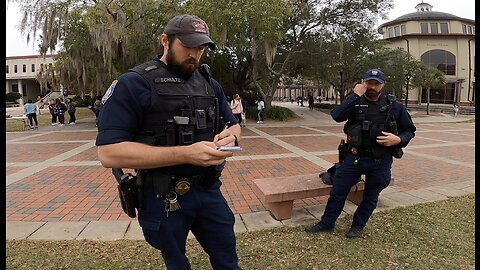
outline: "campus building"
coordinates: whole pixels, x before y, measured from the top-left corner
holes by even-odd
[[[51,87],[48,85],[42,87],[37,79],[37,75],[40,71],[45,69],[54,65],[54,55],[48,55],[44,57],[39,55],[32,55],[30,56],[18,56],[6,57],[6,93],[15,92],[21,93],[24,98],[19,100],[22,105],[26,100],[31,99],[35,101],[39,96],[42,97],[47,94]]]
[[[381,24],[377,29],[384,39],[389,41],[388,48],[402,48],[414,58],[429,66],[439,69],[445,74],[446,84],[438,88],[430,88],[430,104],[452,104],[456,103],[462,106],[474,106],[475,96],[475,21],[459,17],[448,13],[433,11],[431,4],[421,2],[415,6],[416,12],[408,13],[388,22]],[[311,93],[325,97],[333,97],[338,94],[333,87],[326,89],[310,89],[314,86],[284,86],[280,85],[274,96],[274,100],[282,100],[284,96],[289,97],[306,96],[304,89],[309,89]],[[426,89],[416,88],[410,85],[405,89],[409,104],[427,104]],[[410,81],[411,75],[405,74],[406,81]]]
[[[402,48],[414,58],[420,61],[424,64],[438,69],[444,73],[447,82],[444,86],[430,89],[430,102],[438,104],[452,104],[456,103],[465,106],[474,105],[475,95],[475,21],[459,17],[448,13],[433,11],[432,5],[422,2],[415,6],[416,12],[406,14],[383,24],[378,27],[378,32],[383,35],[383,39],[390,41],[388,48]],[[420,88],[414,88],[410,86],[407,95],[409,104],[422,104],[427,102],[427,93]],[[406,73],[406,80],[409,81],[410,74]]]

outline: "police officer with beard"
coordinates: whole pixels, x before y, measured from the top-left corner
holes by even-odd
[[[220,176],[226,159],[234,154],[230,151],[219,151],[216,147],[238,145],[241,129],[231,111],[222,87],[211,75],[208,66],[198,64],[206,48],[215,49],[207,24],[199,17],[185,14],[176,16],[169,21],[160,38],[163,48],[163,54],[126,72],[113,82],[102,99],[103,107],[100,114],[99,131],[96,142],[99,160],[105,168],[134,168],[142,195],[141,205],[138,209],[138,219],[146,241],[155,248],[160,250],[168,269],[191,269],[185,253],[187,234],[191,231],[210,258],[213,269],[238,269],[236,249],[236,240],[233,228],[235,219],[220,190],[221,183]]]
[[[333,179],[333,184],[324,213],[318,223],[304,230],[309,233],[326,232],[333,232],[336,221],[344,206],[347,196],[362,174],[366,175],[363,200],[354,213],[352,225],[346,236],[350,238],[361,237],[364,228],[377,205],[380,192],[389,185],[391,178],[392,156],[400,159],[403,153],[401,149],[406,146],[414,136],[416,129],[404,105],[395,100],[395,96],[382,94],[385,83],[385,75],[380,69],[370,69],[364,74],[362,82],[354,87],[352,94],[345,98],[341,105],[334,109],[331,113],[333,119],[337,122],[347,121],[343,130],[347,135],[347,146],[344,160],[336,170]]]

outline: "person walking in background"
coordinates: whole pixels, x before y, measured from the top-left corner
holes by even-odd
[[[72,98],[68,98],[67,101],[68,101],[67,106],[67,111],[69,115],[69,123],[70,125],[74,125],[76,120],[75,114],[76,112],[76,102],[74,102]]]
[[[48,104],[48,108],[51,115],[51,125],[53,126],[57,125],[57,115],[55,111],[55,104],[56,104],[54,99],[50,99]]]
[[[231,110],[232,108],[232,112],[235,117],[240,125],[241,127],[242,119],[243,107],[242,105],[241,98],[239,94],[234,94],[233,98],[230,104]]]
[[[67,108],[65,104],[58,98],[56,99],[55,100],[54,111],[58,118],[59,124],[60,126],[64,126],[65,120],[65,113],[67,110]]]
[[[361,83],[355,85],[353,93],[347,96],[340,105],[331,111],[332,118],[337,122],[347,121],[343,129],[347,136],[347,146],[345,150],[345,157],[333,176],[333,185],[323,215],[318,223],[305,229],[306,233],[330,232],[334,231],[335,223],[345,205],[345,201],[351,189],[358,181],[361,175],[365,175],[365,189],[363,197],[354,214],[350,229],[346,234],[346,238],[358,238],[362,236],[363,230],[377,205],[380,192],[390,185],[393,157],[401,158],[403,154],[402,148],[406,146],[415,135],[416,128],[405,106],[396,100],[395,96],[383,94],[382,91],[385,85],[385,76],[382,70],[376,69],[370,69],[364,75]]]
[[[314,99],[312,94],[309,94],[308,97],[308,102],[309,110],[312,111],[314,107]]]
[[[453,111],[454,115],[453,116],[454,118],[457,117],[459,110],[459,106],[456,104],[454,104],[453,107]]]
[[[37,113],[36,115],[37,109],[37,107],[35,103],[30,99],[29,98],[27,102],[24,106],[24,114],[28,117],[28,121],[30,129],[38,128]]]
[[[263,112],[265,107],[265,104],[262,98],[259,98],[257,104],[257,113],[258,119],[257,123],[259,124],[263,124],[264,122]]]
[[[246,127],[246,116],[248,109],[248,101],[245,99],[241,98],[242,106],[243,111],[241,116],[242,118],[242,125],[240,126],[245,127]]]

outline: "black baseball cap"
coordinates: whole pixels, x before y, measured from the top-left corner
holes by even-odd
[[[196,16],[187,14],[179,15],[172,18],[167,24],[164,30],[164,33],[170,35],[176,35],[187,47],[192,48],[207,44],[210,49],[215,50],[216,46],[214,42],[210,38],[210,34],[209,29],[207,25],[203,20]]]
[[[371,80],[375,80],[382,84],[386,83],[385,82],[385,74],[379,69],[370,69],[364,74],[363,79],[365,81]]]

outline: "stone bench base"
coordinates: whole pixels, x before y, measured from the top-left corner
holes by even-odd
[[[329,195],[332,186],[324,184],[320,178],[318,173],[310,174],[293,176],[277,177],[254,179],[253,182],[254,183],[253,187],[254,191],[260,198],[267,208],[277,220],[281,220],[290,219],[292,214],[294,200],[320,196]],[[363,198],[364,190],[364,181],[359,181],[351,190],[347,198],[348,200],[357,205],[360,204]],[[390,184],[391,186],[393,183],[393,178]]]

